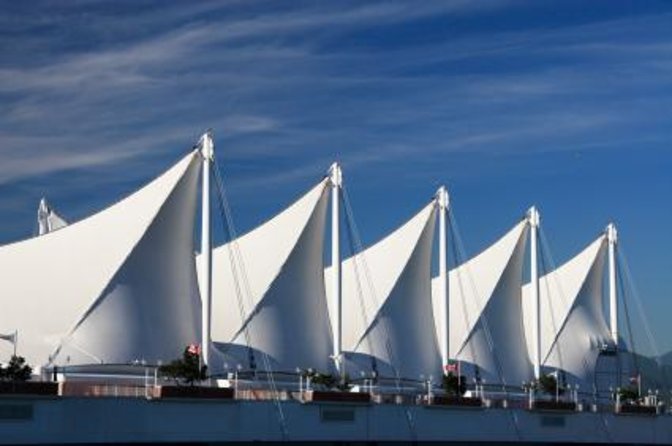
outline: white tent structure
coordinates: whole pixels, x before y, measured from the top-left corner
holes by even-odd
[[[193,252],[193,235],[199,174],[202,159],[199,151],[193,151],[159,177],[135,193],[92,216],[38,237],[0,247],[0,297],[2,304],[0,315],[0,332],[18,331],[19,353],[32,365],[124,364],[143,359],[151,363],[176,358],[187,344],[198,341],[200,326],[199,316],[200,306]]]
[[[607,246],[607,234],[599,237],[575,257],[540,278],[541,346],[542,366],[561,370],[569,374],[568,381],[578,381],[585,388],[593,384],[596,361],[602,347],[611,343],[609,327],[604,315],[602,304],[604,271]],[[530,284],[523,286],[523,311],[529,352],[533,352],[533,328],[531,324],[533,320]]]
[[[449,335],[451,356],[461,362],[463,374],[478,376],[490,383],[498,383],[519,386],[522,381],[533,378],[532,366],[525,347],[526,341],[522,318],[521,295],[524,259],[529,223],[525,218],[500,239],[482,252],[449,272]],[[439,314],[442,300],[438,279],[434,278],[432,282],[432,297],[434,313]],[[436,335],[439,339],[443,329],[436,324]]]
[[[262,225],[213,251],[212,339],[217,347],[226,357],[217,359],[211,366],[211,370],[220,370],[226,361],[229,366],[264,370],[263,355],[267,355],[272,371],[293,372],[298,367],[303,369],[330,370],[331,364],[329,357],[332,347],[323,273],[323,256],[326,210],[329,196],[328,179],[324,179],[291,206]]]
[[[42,235],[67,226],[68,222],[60,215],[59,215],[47,201],[44,196],[39,203],[37,214],[38,231],[38,235]]]
[[[430,289],[432,244],[435,223],[436,203],[432,201],[401,227],[374,245],[342,262],[343,342],[347,371],[354,377],[360,371],[370,372],[374,367],[381,377],[398,377],[416,379],[421,375],[439,377],[441,373],[441,362],[433,326]],[[331,267],[324,272],[327,278],[331,278]]]

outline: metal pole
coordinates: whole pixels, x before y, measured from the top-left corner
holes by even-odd
[[[608,244],[609,272],[609,299],[610,321],[610,329],[612,341],[614,342],[615,347],[618,347],[618,312],[617,289],[617,277],[615,251],[617,240],[617,231],[614,224],[610,223],[606,229]]]
[[[332,194],[331,200],[332,208],[331,216],[332,220],[331,248],[332,266],[332,308],[334,316],[333,339],[333,359],[337,370],[340,374],[343,380],[345,376],[345,371],[342,359],[342,295],[341,282],[342,278],[341,271],[340,238],[340,190],[342,186],[342,172],[339,163],[333,163],[330,168],[329,172]]]
[[[211,232],[210,199],[210,175],[211,165],[214,155],[214,145],[211,133],[207,132],[201,137],[200,144],[203,161],[202,168],[202,193],[201,262],[201,287],[200,291],[202,303],[202,329],[201,340],[202,348],[201,353],[202,363],[206,366],[210,366],[211,307],[212,293]]]
[[[640,399],[642,397],[641,382],[641,373],[638,373],[637,377],[638,385],[638,395]]]
[[[556,404],[559,400],[559,382],[557,376],[556,379]]]
[[[440,304],[440,332],[441,336],[440,343],[441,353],[443,364],[443,369],[444,375],[448,373],[446,367],[449,363],[450,359],[449,318],[449,282],[447,262],[447,228],[446,219],[449,206],[449,196],[445,186],[441,186],[436,193],[436,201],[439,213],[439,268]]]
[[[537,258],[538,250],[538,229],[540,222],[540,218],[539,213],[536,207],[531,207],[528,212],[528,219],[530,226],[531,235],[530,254],[531,295],[533,306],[533,315],[534,321],[533,326],[534,348],[534,375],[536,380],[540,379],[541,359],[541,340],[540,307],[539,284],[538,262]]]

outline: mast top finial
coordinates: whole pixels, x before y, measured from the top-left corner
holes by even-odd
[[[450,203],[450,199],[448,191],[445,185],[440,186],[435,195],[435,198],[438,206],[443,210],[449,209]]]
[[[340,165],[338,162],[334,162],[330,167],[328,171],[328,175],[333,186],[337,187],[341,187],[343,179],[342,174],[342,170]]]
[[[539,227],[540,223],[540,214],[536,206],[531,206],[527,212],[527,218],[530,225],[534,227]]]
[[[618,241],[618,232],[614,223],[610,222],[607,226],[605,230],[607,237],[608,241],[611,243],[616,244]]]
[[[201,137],[199,141],[200,150],[201,154],[205,159],[212,160],[214,157],[214,147],[213,134],[212,129],[208,129]]]

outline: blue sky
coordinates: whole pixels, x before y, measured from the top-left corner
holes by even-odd
[[[333,160],[341,161],[363,242],[372,242],[400,224],[429,199],[439,185],[447,183],[468,255],[478,252],[506,231],[534,203],[541,209],[544,230],[557,264],[587,245],[613,218],[660,350],[672,350],[668,315],[672,313],[671,252],[672,132],[672,2],[646,1],[455,1],[439,2],[288,2],[266,1],[193,2],[3,2],[0,15],[0,243],[25,238],[34,230],[37,201],[45,194],[68,219],[81,219],[137,188],[180,157],[207,127],[215,130],[218,155],[239,230],[245,231],[277,212],[317,181]]]

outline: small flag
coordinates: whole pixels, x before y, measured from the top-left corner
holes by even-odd
[[[201,346],[198,344],[189,344],[187,351],[189,354],[196,355],[200,355],[201,353]]]
[[[632,384],[638,384],[640,379],[639,375],[637,375],[629,378],[629,382]]]
[[[458,365],[455,363],[449,363],[444,366],[444,371],[447,373],[456,373],[458,370]]]
[[[16,342],[17,333],[15,332],[11,334],[0,334],[0,340],[4,340],[9,342],[13,344],[17,343]]]

